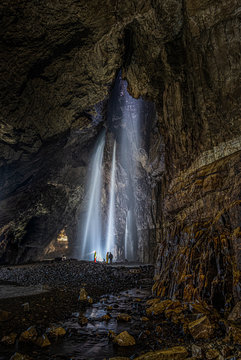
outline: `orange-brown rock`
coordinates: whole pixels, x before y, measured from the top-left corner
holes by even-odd
[[[213,332],[213,328],[207,316],[204,316],[194,321],[189,323],[188,326],[189,331],[195,340],[200,339],[209,339]]]
[[[239,301],[234,307],[228,317],[229,322],[230,321],[234,321],[236,322],[241,321],[241,301]]]
[[[163,300],[165,301],[157,302],[153,303],[153,305],[146,309],[146,312],[148,316],[151,315],[159,315],[163,314],[168,307],[172,304],[172,300]]]
[[[50,328],[47,331],[48,335],[52,338],[56,339],[65,335],[66,334],[66,330],[62,327],[56,327],[54,326]]]
[[[130,335],[127,331],[124,331],[114,337],[113,342],[120,346],[126,347],[128,346],[132,346],[136,344],[134,337]]]
[[[13,315],[9,312],[4,310],[0,310],[0,322],[6,321],[10,319],[12,316]]]
[[[173,347],[166,350],[160,350],[152,352],[149,352],[136,358],[138,360],[177,360],[186,359],[188,356],[188,352],[184,347],[178,346],[177,347]]]
[[[83,326],[84,324],[85,326],[88,322],[88,320],[85,316],[81,315],[78,317],[78,323]]]
[[[43,335],[37,338],[35,342],[35,344],[42,348],[50,346],[51,344],[46,334],[43,334]]]
[[[132,317],[128,314],[122,313],[121,313],[117,315],[117,321],[122,321],[126,322],[130,321]]]
[[[16,352],[16,353],[11,356],[10,360],[31,360],[31,358],[27,355]]]
[[[210,360],[217,359],[220,355],[219,351],[215,349],[209,349],[206,353],[206,355],[205,353],[207,359]]]
[[[11,334],[2,337],[1,342],[6,345],[14,345],[15,341],[16,341],[17,335],[16,333],[9,333]]]
[[[229,328],[229,333],[231,336],[233,340],[234,344],[241,345],[241,328],[233,325]]]
[[[37,338],[38,334],[36,328],[33,326],[32,326],[26,330],[27,331],[22,332],[19,338],[19,341],[22,342],[35,342]]]

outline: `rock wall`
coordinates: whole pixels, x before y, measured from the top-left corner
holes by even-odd
[[[17,262],[40,254],[38,242],[44,247],[65,227],[74,239],[77,207],[83,196],[83,186],[90,150],[102,125],[98,111],[98,104],[105,104],[118,70],[123,68],[123,77],[127,79],[130,93],[135,97],[142,96],[155,102],[158,115],[157,123],[152,128],[148,161],[142,167],[151,189],[151,209],[148,215],[152,220],[152,225],[141,233],[140,257],[146,261],[157,261],[160,278],[154,286],[159,295],[205,298],[220,308],[228,306],[240,296],[240,200],[240,135],[240,33],[238,0],[213,0],[197,1],[192,0],[106,1],[104,6],[95,0],[78,2],[63,0],[56,2],[48,1],[43,5],[37,1],[1,1],[0,9],[2,22],[0,56],[1,77],[0,174],[0,232],[2,261]],[[156,248],[146,256],[153,243]]]

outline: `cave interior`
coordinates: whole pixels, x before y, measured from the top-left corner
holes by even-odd
[[[107,358],[140,359],[241,359],[241,212],[240,11],[238,0],[127,0],[83,1],[66,0],[41,2],[33,0],[3,0],[0,5],[0,97],[1,101],[0,124],[0,359],[102,359]],[[78,312],[77,321],[72,315]]]

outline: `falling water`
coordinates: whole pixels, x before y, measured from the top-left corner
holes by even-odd
[[[127,216],[126,218],[125,237],[124,251],[125,255],[125,259],[126,259],[130,261],[135,260],[136,257],[134,253],[134,241],[135,237],[134,230],[134,221],[131,210],[128,210]]]
[[[89,174],[87,180],[87,196],[85,200],[87,200],[87,212],[82,222],[83,229],[82,234],[80,254],[80,259],[92,260],[94,252],[95,250],[98,254],[102,254],[102,232],[101,209],[101,201],[102,179],[102,166],[103,154],[105,143],[105,133],[102,133],[98,141],[94,150],[94,155],[90,165],[90,169]]]
[[[109,251],[107,252],[111,251],[114,252],[115,234],[115,183],[116,163],[116,142],[114,142],[112,160],[111,174],[110,187],[110,198],[109,203],[108,220],[106,238],[106,252]]]

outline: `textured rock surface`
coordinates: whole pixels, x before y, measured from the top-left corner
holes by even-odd
[[[241,244],[241,205],[240,168],[241,164],[240,79],[240,44],[239,9],[237,0],[207,0],[203,2],[187,0],[121,1],[107,0],[104,6],[96,1],[80,2],[62,0],[57,3],[48,1],[43,5],[34,1],[1,1],[0,9],[2,22],[0,56],[1,75],[0,172],[0,222],[1,260],[7,262],[18,262],[42,255],[46,246],[65,228],[70,241],[74,241],[76,212],[84,193],[84,181],[90,150],[101,127],[99,113],[103,110],[118,69],[122,67],[124,76],[128,81],[130,93],[135,97],[142,96],[155,101],[158,114],[157,124],[152,128],[147,162],[142,164],[143,177],[149,178],[152,204],[147,216],[152,222],[141,233],[141,258],[150,261],[148,251],[151,243],[157,244],[155,253],[150,253],[157,261],[160,277],[156,286],[158,295],[179,296],[189,300],[207,298],[218,308],[231,307],[240,296]]]

